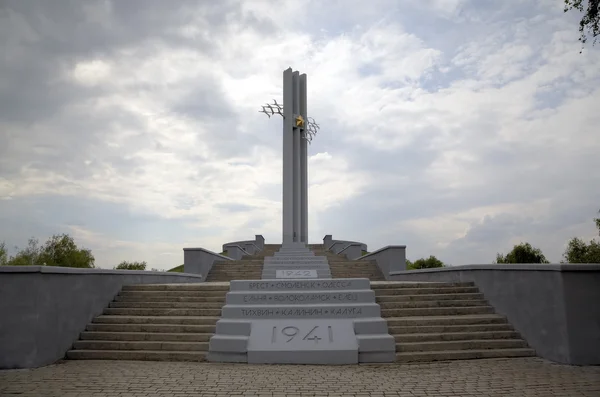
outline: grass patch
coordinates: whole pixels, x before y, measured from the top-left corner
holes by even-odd
[[[180,265],[169,270],[167,271],[170,272],[183,272],[184,270],[184,265],[182,265],[184,264]]]
[[[369,252],[368,251],[364,251],[364,249],[361,253],[362,257],[363,256],[367,254],[369,254]]]

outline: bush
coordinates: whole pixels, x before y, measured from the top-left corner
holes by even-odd
[[[94,268],[94,264],[95,260],[90,250],[78,248],[72,237],[66,234],[54,235],[40,248],[38,240],[34,238],[30,238],[27,247],[21,250],[17,249],[17,254],[13,257],[7,258],[6,250],[3,242],[0,251],[0,264],[12,266],[55,266],[85,268]]]
[[[408,270],[424,269],[431,268],[439,268],[444,267],[444,263],[432,255],[428,258],[421,258],[413,262],[407,259],[406,261],[407,269]]]
[[[496,259],[496,263],[500,264],[517,263],[549,263],[545,257],[540,249],[532,247],[529,243],[521,243],[514,246],[512,250],[504,256],[498,252]]]
[[[146,270],[146,263],[145,261],[141,262],[131,262],[123,261],[113,269],[124,270]]]
[[[569,263],[600,263],[600,242],[595,240],[590,240],[589,244],[586,244],[581,238],[573,238],[568,242],[567,247],[563,255],[564,259]],[[600,235],[600,218],[595,218],[594,221]]]
[[[0,242],[0,266],[5,265],[7,264],[8,260],[8,255],[5,243],[4,242]]]

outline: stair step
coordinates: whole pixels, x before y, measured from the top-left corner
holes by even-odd
[[[371,283],[371,288],[375,290],[382,289],[395,289],[410,288],[408,289],[417,288],[455,288],[474,287],[474,282],[400,282],[386,281],[384,282],[375,282]]]
[[[225,294],[221,297],[206,297],[184,296],[175,296],[171,295],[165,296],[141,295],[142,296],[135,295],[121,296],[119,295],[115,297],[115,302],[193,302],[200,303],[204,302],[209,303],[215,303],[224,304],[225,300]]]
[[[431,333],[399,334],[392,334],[397,343],[427,342],[430,341],[448,341],[471,340],[504,339],[516,339],[520,337],[516,331],[484,331],[482,332],[453,332]]]
[[[489,304],[483,300],[438,300],[440,301],[431,300],[427,301],[407,301],[379,303],[382,310],[385,309],[394,309],[417,308],[433,308],[462,307],[468,307],[485,306]]]
[[[388,332],[393,335],[412,334],[441,333],[479,332],[498,331],[513,331],[513,327],[507,323],[501,324],[503,323],[497,324],[492,323],[490,324],[476,324],[454,325],[439,325],[417,326],[398,326],[388,327]]]
[[[157,351],[161,350],[174,351],[204,351],[208,350],[209,342],[190,342],[168,341],[115,341],[93,340],[79,340],[73,343],[74,350],[148,350]]]
[[[229,283],[198,283],[194,284],[190,283],[181,283],[179,284],[147,284],[127,285],[123,286],[122,291],[178,291],[176,292],[185,291],[225,291],[225,292],[229,291]]]
[[[383,318],[390,317],[415,316],[436,316],[445,315],[449,316],[458,315],[481,314],[491,314],[495,312],[492,306],[474,306],[472,307],[441,307],[419,308],[386,309],[381,309],[381,314]],[[130,310],[128,309],[113,309],[116,310]]]
[[[436,361],[457,360],[472,359],[495,358],[503,358],[530,357],[535,356],[535,350],[528,348],[516,348],[512,349],[494,349],[472,350],[458,350],[440,351],[414,352],[396,353],[396,362],[425,362]]]
[[[114,350],[69,350],[66,355],[70,359],[95,360],[135,360],[158,361],[192,361],[197,362],[206,361],[206,352],[200,351],[150,351]]]
[[[461,293],[457,294],[427,294],[405,295],[378,295],[375,300],[379,303],[398,302],[414,301],[445,300],[484,300],[484,295],[481,293]]]
[[[392,295],[417,295],[445,294],[443,295],[450,294],[475,293],[479,293],[479,289],[476,287],[470,286],[472,287],[421,287],[413,288],[405,287],[394,289],[376,289],[372,287],[377,297],[383,295],[387,296]]]
[[[386,318],[389,327],[402,326],[433,326],[462,325],[497,324],[507,324],[507,321],[505,317],[497,314],[487,314],[485,315],[471,315],[449,316],[420,316],[392,317]]]
[[[193,325],[214,325],[221,318],[217,316],[136,316],[114,315],[101,315],[92,319],[93,323],[116,324],[170,324]]]
[[[475,339],[471,340],[447,341],[416,342],[404,343],[396,343],[396,352],[436,351],[457,350],[474,350],[512,348],[524,348],[528,347],[525,341],[521,339],[516,339],[480,340]]]
[[[142,308],[105,308],[103,314],[109,315],[119,315],[142,316],[221,316],[221,309],[176,309],[172,308],[164,309]]]
[[[111,332],[83,331],[80,336],[80,340],[123,341],[170,341],[193,342],[208,342],[213,334],[211,333],[163,333],[141,332]]]
[[[118,301],[109,303],[109,308],[161,308],[184,309],[188,308],[195,309],[221,309],[224,303],[206,302],[175,302],[153,301]]]
[[[121,291],[117,296],[124,297],[191,297],[204,298],[215,297],[224,298],[229,290],[223,291],[194,291],[182,290],[180,291]]]
[[[156,333],[160,332],[169,333],[205,333],[214,334],[216,327],[215,325],[196,325],[174,324],[113,324],[91,323],[86,326],[86,331],[97,332],[151,332]]]

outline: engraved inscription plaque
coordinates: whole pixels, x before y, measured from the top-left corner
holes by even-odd
[[[287,319],[283,320],[264,320],[254,321],[248,343],[248,363],[278,363],[301,364],[353,364],[358,362],[358,343],[351,320],[327,319]]]
[[[293,269],[287,269],[283,270],[276,270],[276,279],[283,278],[288,278],[292,279],[301,278],[317,278],[318,276],[316,270]]]

